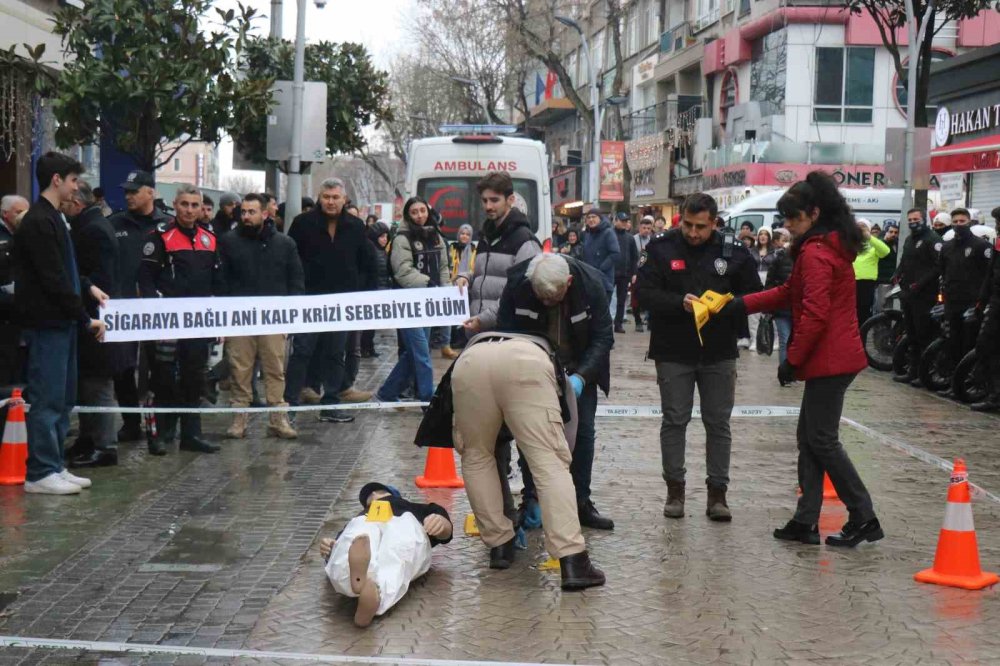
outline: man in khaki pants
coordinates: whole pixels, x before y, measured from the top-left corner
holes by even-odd
[[[220,238],[220,251],[230,296],[281,296],[302,294],[304,290],[303,270],[294,239],[277,232],[272,220],[266,216],[264,198],[257,194],[248,194],[241,203],[241,224]],[[229,338],[226,342],[226,353],[230,363],[232,403],[233,407],[249,407],[252,399],[252,381],[256,360],[260,360],[266,399],[268,406],[284,406],[286,336],[281,334]],[[285,412],[271,412],[267,434],[287,439],[298,437]],[[227,433],[229,438],[242,438],[247,435],[248,413],[237,413]]]
[[[514,561],[514,524],[504,515],[502,491],[494,456],[497,435],[502,423],[506,423],[531,467],[538,491],[547,549],[552,557],[560,560],[563,589],[578,589],[605,584],[604,574],[592,565],[582,536],[573,481],[569,471],[571,456],[564,431],[559,385],[556,381],[556,367],[545,339],[517,334],[496,333],[479,335],[457,360],[452,373],[452,389],[454,409],[455,447],[461,457],[467,492],[484,542],[491,547],[490,568],[508,569]]]

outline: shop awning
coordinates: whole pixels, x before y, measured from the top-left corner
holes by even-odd
[[[932,151],[931,160],[931,173],[935,174],[948,173],[965,173],[979,171],[1000,169],[1000,135],[993,135],[937,148]]]

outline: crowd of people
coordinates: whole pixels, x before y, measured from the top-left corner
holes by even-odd
[[[884,537],[868,492],[838,438],[845,391],[867,363],[858,328],[878,308],[880,287],[900,285],[908,331],[925,341],[927,315],[941,288],[952,325],[970,305],[985,310],[977,347],[988,360],[996,357],[1000,283],[990,244],[972,232],[973,215],[961,208],[933,220],[951,226],[950,236],[928,224],[923,210],[908,210],[909,237],[896,268],[898,229],[855,218],[832,178],[818,170],[790,188],[778,202],[781,223],[771,228],[728,230],[711,195],[691,194],[670,226],[663,217],[643,216],[633,234],[631,217],[594,208],[585,214],[581,228],[555,222],[548,254],[519,208],[509,174],[492,172],[476,184],[485,218],[479,232],[464,224],[450,242],[433,207],[419,195],[406,200],[398,228],[358,213],[340,179],[326,179],[298,217],[286,223],[276,198],[265,193],[223,194],[216,206],[194,186],[178,186],[170,217],[156,205],[153,177],[137,170],[122,184],[128,209],[109,215],[99,191],[83,180],[79,162],[52,152],[38,158],[36,172],[41,194],[35,203],[10,195],[0,201],[1,384],[25,384],[29,404],[26,493],[77,494],[92,483],[67,469],[117,464],[117,442],[146,439],[150,455],[167,455],[179,437],[179,449],[211,455],[221,447],[204,436],[198,412],[170,413],[170,408],[195,408],[215,400],[224,381],[235,409],[226,437],[245,438],[251,425],[244,407],[270,405],[267,436],[297,438],[293,406],[316,403],[320,422],[347,423],[354,418],[338,404],[409,399],[429,402],[416,443],[455,446],[492,569],[512,566],[521,530],[542,527],[549,553],[560,562],[564,590],[602,585],[605,576],[590,560],[581,528],[614,530],[614,521],[599,512],[592,497],[598,394],[611,391],[611,353],[630,307],[637,333],[649,329],[648,358],[654,361],[663,416],[660,434],[662,473],[668,491],[662,515],[677,520],[687,513],[686,438],[697,388],[706,436],[706,516],[728,523],[733,411],[740,346],[770,354],[772,343],[756,332],[773,325],[778,343],[778,382],[804,382],[798,433],[800,498],[794,517],[773,536],[815,545],[825,472],[848,507],[849,521],[825,543],[850,547]],[[109,299],[292,296],[454,286],[468,294],[470,315],[461,327],[400,329],[396,364],[375,393],[355,389],[361,358],[379,355],[372,330],[227,337],[221,363],[209,364],[214,339],[187,339],[105,344],[100,309]],[[375,483],[360,498],[363,507],[386,501],[392,518],[417,517],[392,533],[356,524],[323,547],[335,588],[359,599],[359,623],[368,623],[405,593],[409,579],[426,573],[430,546],[448,542],[453,529],[441,507],[408,503],[393,488]],[[393,580],[369,581],[368,568],[382,541],[423,544],[419,561],[401,562]],[[691,315],[706,290],[735,297],[698,329]],[[64,452],[74,404],[107,408],[80,416],[79,435]],[[146,425],[136,409],[117,428],[115,408],[159,407]],[[524,488],[517,503],[509,484],[515,445]],[[435,378],[431,358],[435,345],[453,364],[443,377]]]

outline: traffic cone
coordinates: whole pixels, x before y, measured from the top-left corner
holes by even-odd
[[[1000,579],[996,573],[981,571],[972,512],[967,470],[964,460],[956,458],[951,476],[943,526],[940,531],[938,544],[933,567],[915,574],[915,581],[962,588],[970,590],[978,590],[997,583]]]
[[[429,447],[425,465],[424,475],[415,478],[415,485],[420,488],[464,488],[464,481],[457,474],[453,452],[451,448]]]
[[[0,485],[20,485],[25,482],[26,470],[26,461],[28,456],[27,443],[27,431],[25,422],[24,403],[20,389],[14,389],[8,404],[8,411],[4,428],[2,444],[0,444]]]
[[[823,499],[826,500],[839,500],[839,497],[833,484],[828,474],[824,472]]]

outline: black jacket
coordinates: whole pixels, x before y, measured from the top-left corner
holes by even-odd
[[[700,345],[692,313],[684,310],[683,303],[686,293],[699,296],[707,290],[738,295],[759,291],[762,287],[755,262],[748,250],[740,245],[725,245],[722,234],[715,232],[707,243],[696,248],[689,246],[678,228],[657,235],[647,245],[645,258],[639,269],[637,281],[640,307],[650,312],[651,334],[649,357],[655,360],[694,364],[738,358],[737,337],[741,322],[734,314],[732,308],[712,317],[700,332],[705,346]]]
[[[13,234],[1,220],[0,222],[0,324],[10,323],[14,314],[14,295],[9,290],[14,281],[13,268]],[[2,288],[7,286],[7,290]]]
[[[143,257],[139,275],[140,294],[143,298],[168,297],[200,297],[225,295],[226,291],[216,238],[213,234],[196,224],[190,229],[185,229],[172,222],[162,232],[158,229],[149,234],[142,250]]]
[[[921,230],[910,234],[905,243],[898,267],[893,275],[893,280],[898,282],[905,297],[926,301],[932,301],[936,299],[939,287],[939,254],[943,247],[942,238],[930,227],[925,225]]]
[[[950,303],[964,309],[978,300],[984,280],[988,277],[992,256],[992,245],[986,240],[970,234],[964,238],[957,236],[943,244],[939,258],[941,280],[946,306]]]
[[[97,205],[84,210],[71,223],[71,234],[76,252],[79,272],[113,299],[119,296],[119,244],[113,228]],[[79,373],[81,377],[96,378],[111,378],[115,373],[114,345],[101,343],[88,331],[81,331],[79,338]],[[99,308],[96,302],[90,301],[87,310],[91,318],[99,318]]]
[[[221,208],[216,213],[211,222],[211,226],[214,233],[220,238],[224,235],[240,226],[239,211],[239,207],[236,207],[232,216],[227,216]]]
[[[334,239],[329,236],[327,220],[319,207],[295,217],[288,235],[296,242],[303,266],[305,279],[305,290],[307,294],[319,294],[353,292],[369,289],[374,282],[377,271],[375,256],[365,235],[364,223],[359,219],[345,212],[341,213]]]
[[[573,346],[573,362],[564,364],[565,370],[571,374],[579,374],[588,383],[596,383],[607,395],[610,388],[610,353],[614,340],[613,327],[602,275],[598,270],[578,260],[563,256],[569,264],[573,279],[564,301],[568,306],[564,320]],[[497,330],[545,336],[549,333],[548,308],[535,295],[526,274],[529,261],[514,265],[508,272],[508,280],[499,303]],[[559,341],[548,339],[554,350]]]
[[[159,226],[165,227],[171,222],[171,218],[154,206],[152,214],[148,216],[135,214],[128,211],[123,211],[115,214],[109,219],[118,240],[120,261],[119,276],[120,282],[118,291],[122,298],[136,298],[138,294],[138,282],[139,268],[142,261],[142,249],[150,233]]]
[[[223,235],[219,240],[219,250],[224,272],[226,288],[229,296],[276,296],[299,295],[304,293],[304,280],[302,266],[295,243],[291,238],[277,232],[272,221],[266,219],[259,232],[241,226]]]
[[[375,260],[376,271],[373,289],[391,289],[393,285],[393,279],[389,256],[385,249],[379,245],[378,238],[383,234],[387,234],[389,229],[387,225],[380,222],[374,224],[366,231],[366,235],[372,247]]]
[[[400,496],[393,495],[381,498],[390,504],[394,516],[399,517],[407,513],[412,513],[421,525],[425,519],[432,515],[440,515],[451,523],[452,521],[446,509],[435,503],[422,503],[412,502]],[[428,535],[431,547],[449,543],[454,535],[454,524],[452,534],[443,540]],[[368,509],[361,511],[358,515],[367,515]]]
[[[770,266],[767,270],[764,287],[766,289],[770,289],[786,283],[789,279],[793,270],[794,262],[787,247],[783,247],[775,251]],[[791,311],[789,310],[774,311],[773,315],[791,317]]]
[[[638,261],[638,250],[635,244],[634,237],[629,231],[622,229],[615,229],[615,234],[619,243],[620,251],[615,260],[615,279],[630,278],[636,273]]]
[[[73,323],[89,323],[90,319],[84,305],[84,298],[91,300],[89,294],[90,281],[79,274],[80,290],[74,289],[74,277],[67,273],[67,252],[73,252],[68,230],[62,214],[46,199],[41,196],[29,209],[14,235],[15,315],[16,322],[27,328],[40,328],[61,327]]]

